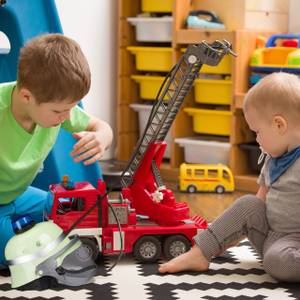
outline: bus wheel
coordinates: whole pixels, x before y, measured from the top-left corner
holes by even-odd
[[[134,256],[137,260],[142,262],[145,263],[149,263],[157,261],[161,255],[161,244],[159,240],[156,237],[152,236],[144,236],[139,239],[136,243],[134,247]]]
[[[196,193],[197,191],[197,190],[196,186],[193,185],[189,185],[187,189],[188,192],[191,193]]]
[[[165,241],[164,240],[163,250],[165,257],[169,260],[182,254],[186,252],[190,249],[191,245],[190,241],[185,237],[181,235],[174,235],[167,237]]]
[[[215,192],[219,194],[221,194],[225,192],[225,188],[221,185],[219,185],[215,188]]]

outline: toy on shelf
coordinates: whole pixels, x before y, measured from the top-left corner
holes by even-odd
[[[179,187],[180,191],[186,191],[190,193],[201,192],[215,192],[219,194],[226,192],[234,192],[234,180],[233,175],[231,171],[226,165],[220,164],[192,164],[182,163],[180,167]]]
[[[159,169],[166,147],[165,138],[186,96],[191,89],[201,67],[204,62],[211,65],[217,65],[225,54],[231,53],[230,44],[226,41],[208,44],[204,41],[198,45],[190,45],[187,50],[167,76],[158,95],[149,117],[143,134],[139,140],[131,157],[120,178],[122,189],[118,199],[109,199],[106,193],[106,184],[102,181],[98,180],[98,188],[93,187],[89,182],[75,182],[72,190],[67,188],[66,178],[62,184],[51,185],[51,191],[54,196],[54,203],[50,218],[66,232],[80,236],[83,242],[89,250],[94,259],[100,253],[106,254],[119,253],[133,253],[136,258],[143,262],[152,262],[158,259],[163,253],[168,260],[187,251],[193,243],[193,237],[198,231],[207,228],[207,222],[200,216],[190,217],[188,204],[177,202],[172,191],[165,186],[159,173]],[[74,227],[74,222],[80,218],[81,222]]]
[[[195,10],[190,12],[186,22],[187,22],[187,27],[190,29],[204,29],[202,28],[209,29],[225,29],[224,25],[217,16],[214,12],[205,10]]]
[[[251,71],[250,84],[253,85],[259,81],[262,77],[270,73],[280,71],[298,74],[300,74],[300,35],[292,34],[278,34],[276,35],[272,35],[266,43],[265,47],[256,49],[253,53],[251,57],[250,67]]]

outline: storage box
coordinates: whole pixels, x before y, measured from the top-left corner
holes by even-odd
[[[159,71],[168,72],[172,67],[172,48],[166,47],[126,47],[130,52],[135,55],[136,63],[136,69],[142,71]]]
[[[212,66],[205,64],[201,67],[200,72],[202,75],[203,73],[210,74],[217,74],[228,75],[232,74],[232,57],[229,55],[225,55],[217,66]],[[182,48],[181,51],[182,52],[184,53],[186,50],[186,48]]]
[[[288,26],[289,0],[229,0],[223,1],[220,6],[220,0],[202,0],[200,1],[193,1],[192,4],[191,9],[197,9],[214,11],[220,18],[227,30],[246,29],[250,29],[263,30],[275,32],[288,32]]]
[[[189,114],[189,115],[193,116],[193,130],[197,133],[211,134],[216,135],[229,136],[231,132],[231,119],[232,115],[231,111],[213,110],[193,108],[186,108],[183,110]]]
[[[139,90],[140,96],[142,99],[155,100],[158,92],[164,80],[164,77],[157,76],[139,75],[132,75],[131,78],[136,82],[139,84]]]
[[[217,74],[231,74],[232,72],[232,57],[229,55],[225,55],[218,65],[216,66],[212,66],[204,64],[200,70],[200,73]]]
[[[195,82],[195,101],[200,103],[215,104],[226,105],[230,105],[232,101],[232,80],[226,80],[204,79],[196,79]]]
[[[144,104],[134,103],[132,104],[130,104],[130,106],[134,111],[138,112],[139,126],[139,132],[141,138],[142,133],[143,135],[147,123],[153,106],[148,104]],[[170,143],[172,140],[170,132],[169,132],[166,137],[165,140],[167,143],[167,145],[166,150],[164,156],[166,158],[170,158]]]
[[[145,12],[172,12],[173,2],[175,0],[142,0],[141,7],[142,5],[142,11]]]
[[[173,18],[168,16],[169,17],[145,17],[127,18],[128,22],[135,26],[136,32],[136,40],[143,42],[172,42],[172,26]]]
[[[184,138],[176,138],[175,141],[177,143],[182,147],[184,147],[184,159],[186,163],[214,164],[221,163],[227,165],[229,164],[230,144],[226,142],[210,141],[201,140],[200,138],[196,137],[188,137]]]

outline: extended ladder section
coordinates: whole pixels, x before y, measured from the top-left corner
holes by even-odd
[[[135,148],[131,158],[121,176],[121,183],[123,187],[127,187],[132,183],[134,175],[138,168],[143,158],[146,151],[151,143],[155,141],[163,141],[167,134],[186,96],[192,88],[194,81],[199,76],[199,71],[204,63],[213,66],[217,65],[226,53],[234,54],[231,50],[231,45],[226,40],[220,41],[216,40],[213,44],[209,44],[204,41],[197,45],[189,45],[186,51],[175,66],[172,69],[166,77],[157,95],[157,100],[154,104],[143,134],[139,140]]]

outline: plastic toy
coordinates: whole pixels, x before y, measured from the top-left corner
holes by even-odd
[[[180,191],[186,191],[190,193],[200,192],[215,192],[219,194],[226,192],[234,192],[234,179],[231,171],[226,165],[220,164],[190,164],[182,163],[180,167],[179,187]]]
[[[300,73],[300,35],[290,34],[279,34],[277,35],[272,35],[267,42],[264,48],[256,49],[253,53],[251,57],[250,67],[253,72],[261,72],[268,73],[272,72],[281,71],[293,73]],[[282,45],[277,46],[275,42],[280,40],[284,40],[283,41]]]
[[[210,11],[204,10],[196,10],[190,12],[188,17],[187,20],[187,27],[190,28],[196,29],[200,28],[215,29],[225,29],[224,25],[216,15],[215,13]]]
[[[143,262],[151,262],[157,260],[162,252],[169,259],[187,251],[193,242],[192,238],[198,231],[207,228],[207,222],[200,216],[190,217],[187,204],[177,202],[172,191],[166,188],[159,173],[159,169],[166,147],[164,140],[183,102],[185,97],[192,87],[201,67],[204,62],[211,65],[217,65],[224,55],[231,52],[230,45],[227,41],[216,41],[211,44],[203,42],[198,45],[190,45],[187,50],[167,76],[154,104],[145,129],[131,157],[121,176],[122,189],[118,199],[109,199],[105,193],[106,187],[103,181],[99,180],[97,189],[87,182],[74,182],[74,189],[67,189],[66,179],[62,184],[51,185],[50,189],[54,196],[54,203],[50,218],[65,231],[79,235],[84,243],[90,250],[91,255],[95,258],[100,252],[104,254],[119,253],[133,253],[136,258]],[[81,217],[81,222],[72,230],[72,224]]]
[[[35,281],[44,276],[49,276],[55,278],[60,283],[71,286],[76,286],[88,283],[95,274],[96,266],[93,261],[89,258],[86,247],[82,247],[81,241],[76,237],[71,238],[65,235],[60,227],[50,222],[34,223],[30,216],[26,215],[19,218],[12,223],[13,228],[16,234],[7,244],[5,250],[5,256],[10,269],[11,274],[12,288],[16,288]]]

